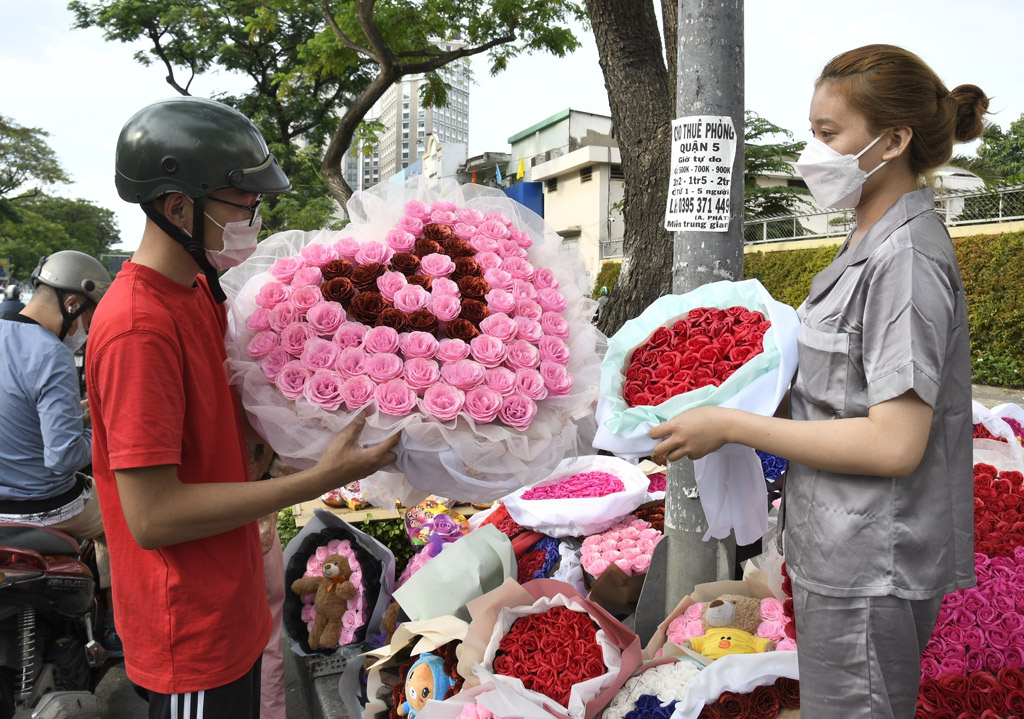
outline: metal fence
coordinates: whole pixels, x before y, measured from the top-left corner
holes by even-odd
[[[948,226],[979,225],[1024,220],[1024,183],[987,190],[957,191],[945,191],[935,197],[936,211]],[[852,228],[855,222],[854,210],[830,210],[797,215],[783,215],[744,222],[744,240],[746,244],[762,244],[786,241],[815,239],[845,236]]]

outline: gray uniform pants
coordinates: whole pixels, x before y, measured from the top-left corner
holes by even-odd
[[[802,719],[913,719],[920,682],[920,656],[929,640],[943,597],[914,601],[891,596],[875,597],[832,597],[814,594],[795,587],[793,591],[800,675],[800,712]]]

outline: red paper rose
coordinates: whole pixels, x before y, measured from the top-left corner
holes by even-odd
[[[321,273],[324,281],[328,281],[335,278],[342,277],[350,277],[354,268],[352,262],[342,259],[338,259],[330,261],[321,267]]]
[[[352,272],[351,279],[356,288],[362,292],[376,287],[376,281],[386,270],[385,266],[380,263],[367,263],[355,267]]]
[[[430,334],[434,334],[438,331],[439,323],[437,317],[428,310],[425,309],[416,311],[408,315],[409,330],[426,332]]]
[[[413,275],[419,270],[420,264],[420,258],[414,254],[406,252],[401,252],[393,255],[390,261],[391,268],[406,275]]]
[[[320,287],[321,292],[325,299],[347,305],[352,298],[355,297],[357,290],[349,278],[339,277],[323,283]]]
[[[483,300],[484,296],[490,291],[490,284],[480,277],[467,276],[460,279],[457,282],[460,291],[465,298],[477,300]]]
[[[432,241],[442,246],[449,241],[456,239],[454,232],[451,227],[435,223],[429,223],[423,226],[422,236],[424,239]]]
[[[471,321],[461,318],[457,318],[446,325],[445,332],[446,337],[453,339],[459,339],[468,342],[480,334],[479,330]]]
[[[359,322],[373,327],[382,311],[394,305],[377,292],[359,292],[352,300],[349,306],[349,314]],[[331,280],[334,282],[339,280]]]
[[[427,239],[418,239],[414,246],[414,254],[421,258],[430,254],[438,254],[442,252],[442,248],[440,244],[434,241]]]
[[[490,311],[487,305],[483,302],[471,299],[467,299],[462,302],[462,307],[460,317],[469,321],[478,326],[482,320],[489,316]]]
[[[432,288],[433,278],[425,275],[414,274],[407,277],[408,283],[420,286],[429,291]]]
[[[389,307],[381,311],[375,323],[375,326],[384,326],[391,327],[400,333],[409,330],[409,315],[401,310],[393,307]]]
[[[799,681],[792,679],[783,677],[776,680],[775,686],[779,693],[780,701],[782,708],[787,709],[795,709],[799,708]]]

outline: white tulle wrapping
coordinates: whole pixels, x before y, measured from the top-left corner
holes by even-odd
[[[401,218],[406,201],[449,200],[461,207],[505,214],[534,240],[528,258],[535,267],[552,269],[569,306],[561,314],[570,325],[568,370],[575,380],[570,395],[539,401],[537,415],[525,433],[494,423],[477,426],[462,414],[446,424],[429,419],[420,411],[399,418],[380,413],[373,401],[362,411],[367,423],[360,441],[365,444],[377,443],[397,431],[402,431],[398,462],[381,484],[390,487],[397,497],[412,497],[427,492],[462,500],[489,501],[546,477],[562,459],[587,452],[596,430],[593,411],[600,380],[600,364],[607,341],[590,323],[597,304],[589,297],[590,279],[578,256],[561,251],[561,238],[540,216],[494,189],[447,180],[431,184],[421,177],[403,183],[384,183],[354,195],[347,206],[352,222],[340,231],[284,231],[262,241],[251,259],[224,274],[221,283],[229,297],[228,368],[232,383],[239,387],[243,405],[254,427],[286,462],[303,469],[315,464],[331,440],[351,422],[356,413],[340,410],[329,413],[301,397],[293,402],[281,394],[245,350],[254,333],[246,328],[245,320],[257,307],[254,296],[271,277],[267,271],[277,259],[297,255],[303,246],[315,243],[332,244],[342,237],[381,241]],[[405,475],[400,481],[393,475],[396,471]]]

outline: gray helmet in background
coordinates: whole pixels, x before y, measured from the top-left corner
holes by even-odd
[[[29,278],[34,289],[41,284],[52,288],[57,292],[63,321],[59,338],[63,340],[74,320],[89,309],[96,306],[110,285],[112,280],[108,272],[98,260],[82,252],[71,250],[64,250],[42,257]],[[70,293],[83,299],[75,311],[69,313],[64,304],[64,297]]]
[[[183,246],[203,272],[216,302],[223,302],[226,297],[220,285],[217,271],[208,261],[204,241],[206,196],[219,189],[230,188],[262,195],[280,194],[291,190],[291,184],[253,122],[235,109],[208,99],[186,96],[156,102],[137,112],[124,126],[117,141],[115,164],[115,183],[120,197],[128,202],[139,203],[146,214],[164,233]],[[195,206],[191,236],[170,222],[153,203],[161,195],[178,192],[193,199]]]

